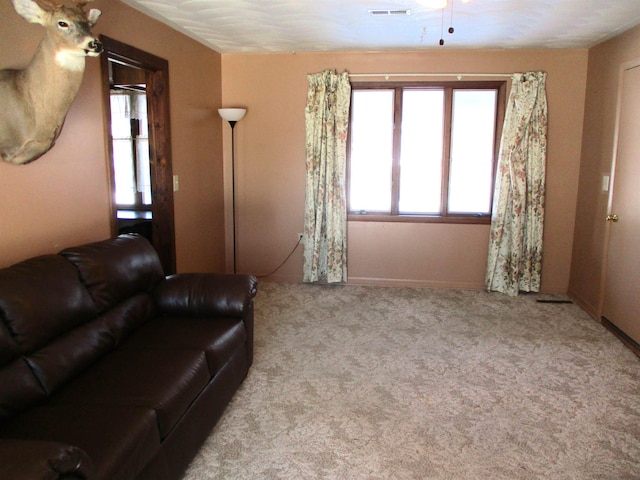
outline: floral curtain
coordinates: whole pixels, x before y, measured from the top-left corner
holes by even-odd
[[[329,70],[308,76],[309,87],[305,112],[306,122],[306,198],[305,202],[303,282],[338,283],[347,281],[346,254],[346,196],[345,189],[346,147],[351,88],[347,72],[340,74]]]
[[[545,84],[546,74],[541,72],[531,72],[523,74],[514,74],[503,128],[495,187],[486,282],[487,291],[498,291],[515,297],[520,291],[535,292],[540,290],[545,193],[545,172],[547,145],[547,108]]]

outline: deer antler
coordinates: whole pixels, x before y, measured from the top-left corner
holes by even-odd
[[[44,7],[46,7],[54,11],[61,9],[65,5],[58,3],[53,0],[36,0]],[[89,3],[94,0],[76,0],[71,2],[71,3],[75,4],[78,8],[82,9]]]
[[[54,11],[61,9],[63,5],[53,1],[54,0],[38,0],[39,3],[44,7],[46,7]]]

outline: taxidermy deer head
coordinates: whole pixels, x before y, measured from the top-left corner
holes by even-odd
[[[72,7],[54,3],[50,0],[40,0],[40,4],[33,0],[11,0],[16,11],[27,21],[45,26],[46,33],[29,65],[24,70],[0,69],[0,155],[2,160],[18,164],[25,164],[38,158],[51,149],[60,133],[68,110],[80,87],[85,67],[85,56],[98,56],[103,50],[102,45],[91,31],[101,12],[95,8],[86,13],[82,9],[90,0],[77,0]]]

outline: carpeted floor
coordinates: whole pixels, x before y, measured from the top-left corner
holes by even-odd
[[[350,286],[315,286],[261,282],[256,304],[255,362],[248,376],[183,479],[187,480],[224,479],[343,479],[347,480],[434,479],[442,480],[517,479],[640,479],[640,361],[611,334],[573,304],[539,303],[546,296],[527,295],[514,298],[484,292]]]

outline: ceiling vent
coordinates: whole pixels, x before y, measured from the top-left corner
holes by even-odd
[[[399,10],[389,10],[382,9],[378,10],[368,10],[369,15],[374,16],[389,16],[400,15],[402,16],[411,15],[411,10],[407,9]]]

